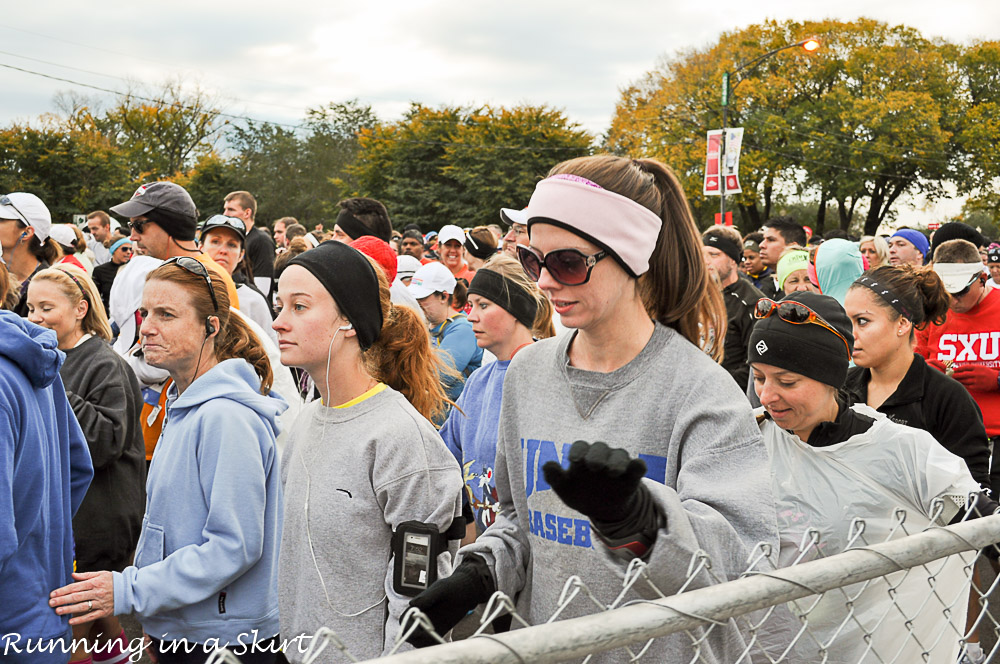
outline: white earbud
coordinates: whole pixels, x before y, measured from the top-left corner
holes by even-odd
[[[348,323],[348,324],[339,327],[338,330],[345,331],[353,328],[353,324],[352,323]]]

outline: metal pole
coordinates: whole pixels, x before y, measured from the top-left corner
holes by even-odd
[[[526,662],[555,662],[578,658],[705,625],[696,616],[721,621],[757,610],[922,565],[957,553],[979,549],[1000,540],[1000,516],[989,516],[946,527],[936,527],[900,539],[851,550],[826,558],[793,566],[764,575],[752,575],[732,581],[609,611],[479,638],[475,638],[404,653],[378,660],[387,664],[514,664]]]
[[[720,186],[720,223],[725,225],[726,202],[726,180],[723,173],[725,162],[726,138],[726,130],[728,118],[729,76],[729,72],[725,72],[723,76],[722,105],[722,133],[720,139],[719,170]]]

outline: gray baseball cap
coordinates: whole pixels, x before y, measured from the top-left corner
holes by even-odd
[[[142,216],[154,209],[163,210],[178,216],[187,217],[197,221],[198,211],[192,198],[184,188],[174,183],[166,181],[141,184],[130,200],[110,208],[114,213],[127,218],[132,218]]]

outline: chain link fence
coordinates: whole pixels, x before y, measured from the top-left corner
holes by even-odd
[[[644,657],[656,638],[686,638],[691,664],[722,662],[705,644],[713,630],[735,627],[741,639],[734,658],[722,664],[763,664],[817,662],[942,663],[998,661],[1000,623],[991,611],[990,595],[1000,582],[980,583],[977,568],[1000,541],[1000,515],[983,517],[945,527],[933,526],[915,534],[908,531],[905,510],[896,510],[893,532],[882,542],[866,541],[864,519],[851,522],[851,541],[846,551],[824,556],[818,531],[806,531],[794,565],[776,570],[777,553],[766,545],[757,545],[741,578],[727,582],[715,576],[710,558],[698,551],[687,564],[687,581],[677,594],[667,596],[654,586],[641,559],[632,561],[626,570],[619,595],[609,603],[599,601],[580,577],[567,578],[557,605],[543,624],[530,625],[518,612],[515,600],[498,591],[482,611],[480,626],[470,637],[450,643],[438,634],[441,645],[412,651],[405,640],[420,626],[433,631],[427,616],[412,608],[404,615],[398,639],[390,653],[374,661],[386,664],[447,663],[507,663],[577,661],[653,661]],[[331,631],[324,628],[307,640],[308,650],[297,658],[306,663],[356,660],[347,644]],[[511,615],[514,630],[496,635],[488,627],[497,616]],[[568,606],[581,604],[589,607],[590,615],[560,621]],[[238,657],[222,649],[209,662],[239,664]],[[979,637],[993,646],[982,658],[972,654]],[[635,592],[641,584],[651,589],[659,599],[643,599]],[[708,575],[714,585],[687,590]]]

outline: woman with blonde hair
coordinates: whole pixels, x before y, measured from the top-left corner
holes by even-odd
[[[748,403],[733,379],[713,358],[721,355],[727,318],[720,291],[708,277],[700,237],[678,179],[659,161],[603,155],[558,163],[536,186],[526,212],[530,246],[517,246],[522,267],[548,297],[570,333],[523,347],[511,361],[504,384],[495,467],[498,508],[494,523],[462,551],[455,572],[412,600],[442,635],[497,590],[517,599],[517,612],[531,623],[545,622],[557,605],[566,579],[576,575],[600,603],[640,599],[639,583],[622,598],[621,578],[632,558],[643,558],[649,578],[664,594],[711,583],[705,575],[689,583],[686,571],[695,556],[707,554],[719,579],[739,577],[756,543],[777,544],[775,512],[768,479],[767,456]],[[734,661],[745,644],[737,627],[719,624],[699,642],[701,657],[709,661]],[[681,635],[654,640],[646,654],[654,661],[689,661],[696,657],[690,637]],[[559,617],[570,618],[588,613],[583,605],[568,605]],[[421,645],[436,642],[421,630],[410,641]],[[594,655],[595,661],[617,661],[615,654]]]
[[[393,542],[404,523],[420,522],[441,555],[427,553],[423,581],[450,572],[452,555],[465,528],[461,516],[461,478],[458,466],[427,417],[445,403],[425,328],[410,307],[392,305],[386,275],[371,259],[346,244],[330,240],[292,259],[284,270],[278,284],[279,314],[273,325],[278,334],[282,364],[304,368],[322,396],[303,409],[290,434],[281,465],[286,505],[279,568],[279,590],[282,638],[291,639],[328,627],[346,640],[355,656],[365,659],[375,657],[392,647],[412,586],[394,578],[394,567],[404,562]],[[438,403],[425,406],[426,415],[383,380],[383,370],[394,363],[401,368],[414,395],[432,394]],[[291,662],[301,662],[305,651],[293,649],[285,653]]]
[[[443,440],[462,467],[465,484],[464,498],[468,523],[466,540],[470,541],[492,524],[499,509],[494,470],[504,379],[511,361],[517,353],[537,340],[554,336],[551,305],[535,283],[529,279],[517,261],[503,253],[493,257],[478,269],[469,289],[470,312],[469,319],[479,347],[491,352],[497,359],[472,373],[441,431]]]
[[[27,303],[29,321],[57,332],[58,347],[66,354],[60,372],[69,402],[86,438],[94,468],[94,478],[73,521],[77,572],[121,571],[129,565],[138,540],[142,519],[145,488],[145,454],[139,419],[142,402],[139,385],[131,369],[110,346],[111,329],[96,287],[88,275],[77,267],[61,264],[36,273],[29,285]],[[89,623],[74,626],[74,638],[86,640],[91,653],[96,646],[108,654],[123,655],[126,638],[117,617],[108,616]]]
[[[858,245],[860,252],[868,261],[868,269],[876,268],[887,264],[889,257],[889,248],[888,244],[882,236],[866,235],[859,240]]]
[[[77,582],[54,591],[50,603],[60,615],[75,613],[71,626],[110,616],[135,612],[152,642],[151,648],[160,664],[204,662],[217,646],[228,646],[247,664],[273,664],[278,630],[277,563],[282,507],[276,443],[277,417],[287,405],[270,390],[274,374],[260,340],[239,314],[232,315],[227,285],[195,258],[184,256],[169,259],[148,274],[142,296],[140,337],[143,355],[150,366],[167,370],[173,382],[168,391],[167,421],[149,467],[145,512],[133,564],[120,571],[93,571],[74,574]]]

